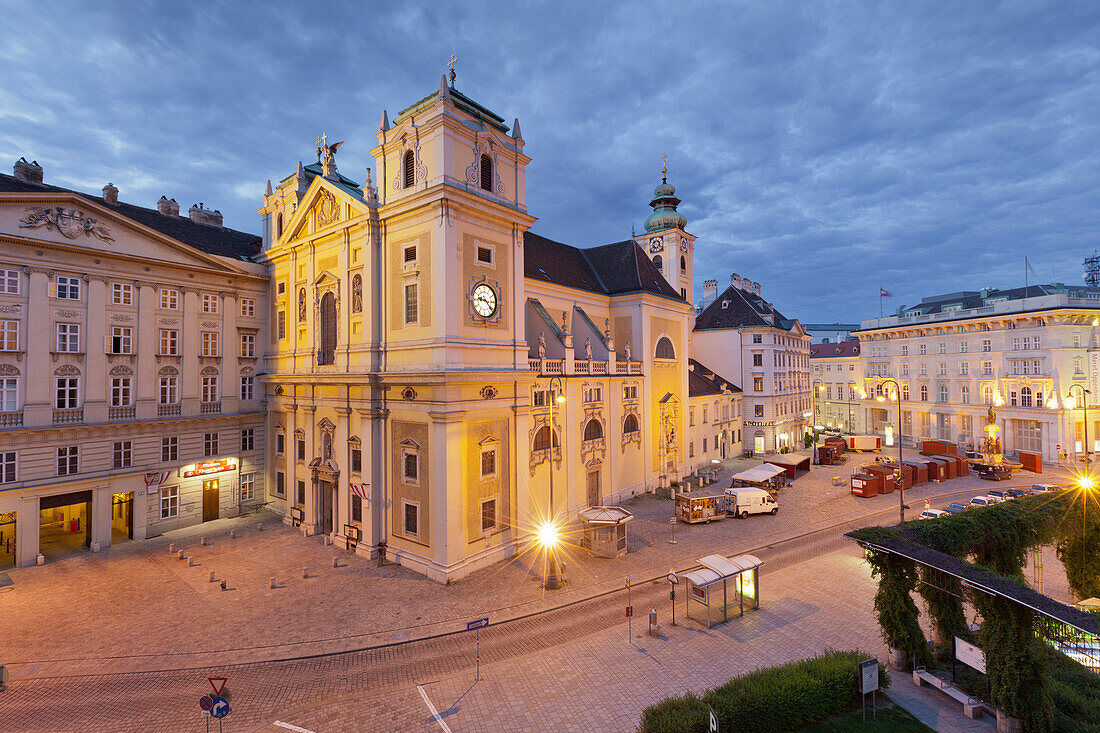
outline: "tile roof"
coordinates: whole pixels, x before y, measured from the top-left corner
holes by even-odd
[[[771,327],[791,330],[797,321],[784,317],[776,308],[757,295],[731,285],[722,293],[696,317],[694,331],[725,329],[730,329],[742,327],[763,328]]]
[[[720,376],[694,359],[689,359],[689,364],[693,367],[689,370],[688,377],[689,397],[722,394],[722,386],[726,385],[731,393],[739,393],[743,391],[731,381]]]
[[[634,240],[629,240],[583,249],[551,240],[527,231],[524,236],[525,256],[525,276],[570,287],[608,295],[613,295],[644,291],[682,301],[680,295],[672,288]]]
[[[55,186],[25,182],[5,174],[0,174],[0,193],[64,193],[73,194],[112,211],[118,215],[155,230],[179,242],[209,254],[248,261],[260,251],[262,241],[259,236],[222,227],[197,223],[184,216],[164,215],[155,209],[148,209],[123,202],[108,204],[101,197]]]
[[[810,358],[841,357],[849,357],[858,356],[860,352],[860,346],[858,341],[845,341],[836,343],[823,343],[810,345]]]

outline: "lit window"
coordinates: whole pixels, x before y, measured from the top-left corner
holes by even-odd
[[[245,317],[255,317],[256,300],[252,298],[240,298],[240,316]]]
[[[160,305],[161,309],[174,310],[178,308],[179,296],[179,291],[175,289],[170,289],[166,288],[160,290]]]
[[[219,295],[203,293],[202,298],[202,313],[209,313],[213,314],[218,313],[219,299]]]
[[[168,487],[160,489],[161,509],[160,515],[161,519],[170,519],[178,516],[179,510],[179,491],[178,487]]]
[[[19,321],[13,320],[0,320],[0,351],[17,351],[19,346]]]
[[[174,356],[178,355],[178,330],[172,329],[159,329],[159,354],[165,356]]]
[[[217,332],[201,332],[201,355],[205,357],[217,357],[219,354],[219,338],[220,334]]]
[[[250,501],[254,500],[255,494],[254,495],[255,474],[250,472],[241,474],[240,479],[240,501]]]
[[[112,303],[118,305],[132,305],[133,301],[133,288],[132,284],[112,283]]]

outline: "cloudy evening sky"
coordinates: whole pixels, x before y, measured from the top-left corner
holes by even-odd
[[[152,207],[160,194],[221,209],[229,227],[259,232],[257,209],[264,185],[313,160],[318,133],[346,141],[337,158],[342,174],[363,182],[382,109],[391,115],[435,89],[450,53],[459,56],[457,87],[510,121],[519,116],[530,157],[527,198],[539,234],[582,246],[624,239],[644,220],[664,152],[691,232],[697,235],[696,274],[728,284],[731,271],[762,282],[764,296],[802,322],[852,321],[877,315],[879,285],[894,293],[887,310],[942,291],[1023,285],[1025,254],[1043,281],[1082,282],[1081,260],[1100,245],[1100,6],[1091,2],[989,2],[487,3],[466,1],[422,3],[4,2],[0,38],[0,160],[6,173],[21,154],[44,165],[47,183],[95,192],[112,180],[125,201]]]

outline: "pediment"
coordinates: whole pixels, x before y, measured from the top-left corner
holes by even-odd
[[[332,283],[338,283],[339,279],[335,274],[328,270],[322,270],[312,283],[316,287]]]
[[[319,175],[313,178],[306,192],[291,217],[286,228],[286,242],[305,238],[315,233],[345,221],[350,217],[370,211],[366,203],[332,182]]]

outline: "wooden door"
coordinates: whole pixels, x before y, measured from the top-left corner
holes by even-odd
[[[329,534],[333,532],[334,526],[334,497],[333,484],[329,482],[320,482],[320,487],[322,506],[321,518],[322,524],[322,530],[324,534]]]
[[[203,480],[203,522],[214,520],[219,518],[219,479]]]
[[[590,471],[587,475],[587,500],[589,506],[599,506],[601,497],[600,494],[600,471]]]

